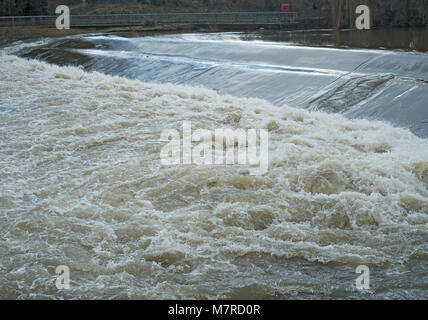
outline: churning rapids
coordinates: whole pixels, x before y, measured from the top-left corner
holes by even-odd
[[[0,298],[71,298],[142,299],[165,298],[334,298],[428,298],[428,143],[427,136],[428,66],[426,54],[373,50],[342,50],[330,48],[311,48],[256,41],[244,41],[219,35],[185,35],[131,39],[103,36],[82,36],[3,48],[0,58]],[[269,128],[269,172],[263,176],[250,176],[244,166],[162,166],[160,161],[161,131],[171,128],[181,129],[182,120],[190,120],[195,128]],[[357,265],[369,265],[371,272],[371,291],[359,292],[355,287]],[[65,264],[71,269],[71,289],[59,291],[55,286],[55,268]],[[49,64],[63,57],[81,67]],[[47,61],[21,58],[32,55]]]

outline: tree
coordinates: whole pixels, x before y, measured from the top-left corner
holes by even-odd
[[[333,28],[336,28],[334,29],[339,30],[340,29],[342,24],[343,4],[343,0],[329,0],[331,9],[331,16]]]
[[[0,16],[8,16],[31,15],[40,15],[47,14],[47,4],[48,6],[47,0],[0,0]]]

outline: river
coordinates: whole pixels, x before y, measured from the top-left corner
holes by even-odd
[[[310,299],[428,299],[428,111],[428,54],[412,51],[330,47],[276,41],[255,34],[219,33],[215,34],[186,34],[131,38],[114,35],[88,35],[21,43],[2,49],[0,56],[0,256],[0,298],[39,299],[219,299]],[[192,121],[194,128],[269,128],[269,172],[262,176],[249,176],[245,166],[163,166],[159,160],[161,131],[170,128],[179,129],[183,120]],[[66,264],[71,270],[71,290],[58,290],[55,286],[55,267]],[[370,291],[356,290],[356,266],[367,265],[370,269]]]

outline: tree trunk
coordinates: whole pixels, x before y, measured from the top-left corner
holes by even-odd
[[[342,24],[343,4],[343,0],[329,0],[331,9],[332,25],[334,29],[339,30],[340,30]]]

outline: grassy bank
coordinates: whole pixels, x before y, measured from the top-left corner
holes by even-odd
[[[69,30],[59,30],[55,28],[48,27],[28,26],[8,28],[9,27],[0,27],[0,46],[22,40],[26,40],[50,37],[62,37],[72,35],[99,33],[123,33],[130,34],[134,33],[139,34],[151,34],[171,32],[182,30],[185,28],[179,25],[160,25],[155,27],[146,27],[142,26],[126,27],[95,28],[72,28]]]
[[[234,32],[257,31],[262,27],[267,30],[279,30],[279,25],[275,24],[231,24],[227,23],[223,24],[196,23],[194,24],[171,24],[157,25],[153,27],[141,26],[115,27],[78,28],[72,28],[69,30],[58,30],[55,28],[47,27],[27,26],[10,28],[0,27],[0,46],[17,41],[43,38],[62,37],[81,34],[108,33],[116,33],[121,36],[132,37],[171,33],[182,33],[193,32],[197,33],[212,32]]]

